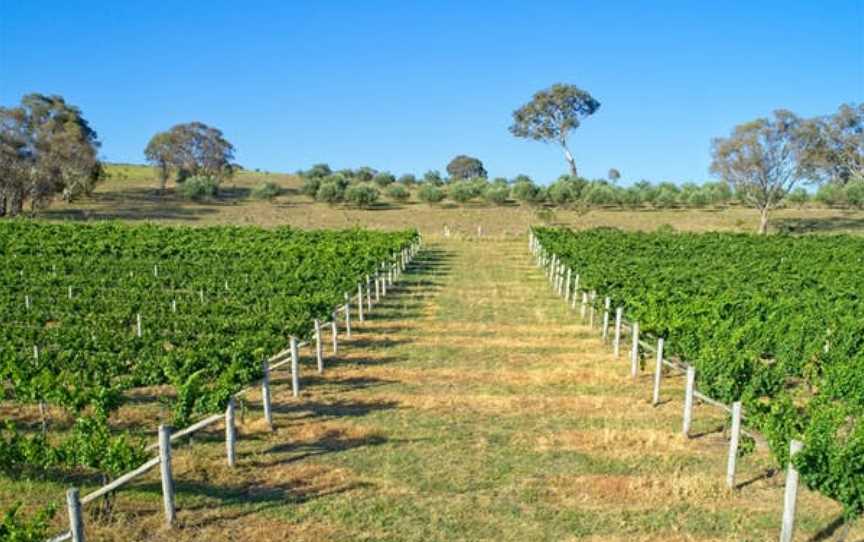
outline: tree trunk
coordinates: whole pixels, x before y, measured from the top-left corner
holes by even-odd
[[[0,218],[6,217],[6,213],[7,199],[5,194],[1,195],[0,196]]]
[[[567,161],[570,168],[571,175],[575,177],[578,175],[576,166],[575,161],[566,144],[566,141],[562,140],[561,139],[560,143],[564,151],[566,161]]]
[[[769,207],[765,207],[760,210],[760,222],[758,232],[761,235],[767,234],[768,229],[769,215]]]
[[[23,191],[19,189],[15,189],[12,193],[9,200],[9,216],[14,217],[18,216],[22,213],[23,209],[24,199]]]

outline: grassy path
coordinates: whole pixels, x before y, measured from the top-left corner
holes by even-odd
[[[237,469],[225,468],[219,432],[178,450],[175,458],[181,529],[170,534],[160,528],[158,485],[154,479],[120,495],[116,520],[93,529],[97,540],[485,540],[508,541],[561,540],[618,541],[665,540],[773,540],[778,532],[783,476],[758,479],[734,494],[724,488],[725,438],[715,429],[724,420],[708,408],[697,407],[695,431],[706,435],[688,441],[680,436],[681,379],[671,376],[664,391],[665,404],[650,407],[650,376],[647,372],[634,384],[624,358],[615,359],[594,331],[578,324],[578,316],[551,294],[540,271],[532,266],[524,243],[449,241],[432,244],[397,293],[375,308],[372,319],[356,327],[354,338],[321,378],[313,376],[312,359],[305,362],[302,399],[292,400],[286,373],[274,374],[277,433],[265,433],[254,397],[242,428]],[[800,500],[799,540],[809,540],[837,516],[838,506],[805,491]],[[743,459],[741,481],[757,477],[768,463],[763,453]]]

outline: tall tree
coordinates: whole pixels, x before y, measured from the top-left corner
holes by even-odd
[[[710,169],[735,188],[747,204],[759,210],[760,214],[759,234],[767,233],[769,212],[781,203],[783,199],[803,177],[804,173],[799,166],[801,120],[792,113],[784,110],[777,110],[772,118],[761,118],[735,127],[729,138],[717,138],[712,143],[713,160]]]
[[[156,167],[160,183],[160,189],[164,189],[171,172],[176,172],[176,182],[183,182],[186,178],[196,175],[208,175],[220,181],[233,174],[234,167],[232,163],[235,149],[231,143],[226,140],[220,130],[199,122],[192,122],[174,126],[166,132],[159,132],[153,136],[144,151],[146,159]]]
[[[842,104],[835,114],[803,121],[800,129],[799,140],[801,147],[801,165],[804,172],[809,178],[822,182],[832,182],[844,185],[854,180],[864,180],[864,104]]]
[[[45,204],[56,194],[61,193],[67,202],[82,194],[89,195],[104,175],[97,153],[100,146],[96,132],[91,128],[78,108],[65,102],[62,97],[30,94],[23,97],[18,107],[0,109],[0,202],[4,208],[1,214],[17,215],[22,212],[24,201],[29,200],[32,209]]]
[[[479,159],[465,155],[458,155],[450,161],[445,169],[453,180],[458,180],[478,177],[483,178],[487,178],[487,173],[482,163]]]
[[[587,92],[574,85],[559,83],[535,93],[532,100],[513,112],[513,123],[509,129],[515,136],[547,142],[556,141],[562,148],[572,176],[578,175],[576,164],[567,144],[568,133],[580,126],[581,120],[595,113],[601,104]]]
[[[607,176],[610,182],[614,184],[620,179],[621,175],[619,171],[615,168],[611,168],[608,172]]]

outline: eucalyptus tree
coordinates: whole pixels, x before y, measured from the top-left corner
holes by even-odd
[[[176,174],[176,182],[182,182],[192,176],[208,176],[219,182],[232,175],[234,171],[233,161],[235,149],[220,130],[200,122],[192,122],[175,125],[167,131],[157,133],[152,137],[144,151],[147,161],[156,167],[160,183],[160,190],[164,188],[172,172]]]
[[[580,126],[582,119],[594,114],[601,105],[592,95],[574,85],[558,83],[535,93],[532,100],[513,112],[513,123],[509,129],[514,136],[547,142],[556,142],[561,146],[572,175],[578,175],[576,164],[567,144],[568,134]]]

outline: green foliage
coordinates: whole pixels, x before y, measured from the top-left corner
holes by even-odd
[[[216,177],[206,176],[194,176],[187,179],[181,184],[177,185],[177,192],[184,198],[194,200],[201,200],[209,198],[213,198],[218,195],[219,185],[219,181]]]
[[[20,513],[21,503],[18,503],[5,510],[0,527],[0,540],[7,542],[42,542],[49,538],[48,531],[52,519],[56,513],[56,506],[50,505],[27,519],[22,518]]]
[[[503,205],[507,203],[510,194],[510,190],[508,186],[495,183],[486,188],[483,194],[484,199],[488,202],[495,205]]]
[[[800,187],[791,191],[786,197],[787,202],[795,205],[802,206],[809,201],[810,197],[806,189]]]
[[[476,177],[487,178],[487,173],[481,161],[477,158],[465,155],[458,155],[450,161],[446,168],[448,174],[452,180],[462,180]]]
[[[459,203],[464,204],[475,198],[477,194],[474,186],[469,181],[457,181],[450,184],[448,188],[448,197]]]
[[[106,420],[124,402],[125,391],[135,387],[169,385],[176,391],[165,401],[179,427],[198,416],[223,410],[229,396],[261,376],[261,360],[284,348],[288,335],[308,339],[314,319],[327,319],[346,291],[415,238],[415,232],[308,231],[230,227],[193,228],[131,227],[118,224],[46,224],[14,221],[0,224],[0,255],[10,265],[0,266],[0,314],[16,326],[0,326],[0,376],[5,400],[22,404],[41,402],[60,408],[77,421],[63,438],[20,427],[7,422],[0,430],[0,470],[19,473],[45,473],[48,468],[86,473],[118,474],[144,461],[142,444],[121,431],[111,430]],[[28,292],[34,301],[28,310],[14,293]],[[143,315],[143,336],[135,334],[136,314]],[[66,292],[70,285],[75,293],[71,300]]]
[[[829,183],[820,186],[815,196],[815,200],[828,206],[842,206],[847,204],[847,196],[843,187],[834,183]]]
[[[301,188],[301,193],[311,198],[315,198],[321,185],[321,177],[313,176],[304,176],[303,179],[303,185]]]
[[[254,199],[271,201],[280,195],[282,191],[280,185],[272,181],[266,181],[255,186],[252,190],[250,196]]]
[[[513,198],[522,203],[531,204],[542,202],[543,196],[543,191],[526,176],[523,178],[517,178],[513,183],[511,191]]]
[[[345,189],[338,182],[332,180],[321,182],[315,195],[315,200],[328,203],[332,205],[343,200],[345,196]]]
[[[423,182],[429,184],[439,186],[443,184],[443,180],[439,171],[435,170],[430,170],[425,173],[423,177]]]
[[[377,201],[380,195],[379,191],[373,186],[369,184],[358,184],[349,186],[345,192],[345,200],[359,207],[364,208],[369,207]]]
[[[805,442],[804,452],[795,460],[807,485],[841,502],[849,519],[864,513],[864,371],[864,325],[859,316],[864,310],[864,299],[855,293],[864,291],[864,275],[860,271],[864,240],[846,236],[822,237],[760,236],[725,234],[626,233],[609,229],[576,232],[540,228],[536,232],[542,245],[579,273],[583,287],[610,297],[614,306],[626,306],[629,317],[646,333],[665,338],[667,354],[696,365],[698,386],[703,393],[723,402],[743,401],[748,424],[763,432],[779,465],[787,464],[789,440],[797,437]]]
[[[855,180],[846,185],[845,190],[846,194],[846,198],[849,204],[860,209],[864,208],[864,180]]]
[[[446,196],[445,191],[435,184],[431,183],[425,183],[418,192],[418,198],[422,201],[429,204],[433,204],[441,202]]]
[[[413,174],[404,174],[399,177],[398,182],[403,185],[407,187],[411,187],[417,184],[418,182],[416,178]]]
[[[385,188],[392,184],[396,181],[395,176],[388,172],[380,172],[374,176],[373,181],[378,187]]]
[[[407,201],[410,197],[410,193],[407,188],[400,183],[389,186],[386,193],[388,197],[394,200],[399,202],[403,202]]]

